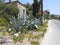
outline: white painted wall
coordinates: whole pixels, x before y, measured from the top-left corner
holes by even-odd
[[[22,5],[19,3],[17,3],[17,7],[18,7],[20,12],[19,13],[22,17],[24,15],[25,17],[26,13],[26,8]],[[23,10],[25,10],[25,13],[23,15]]]

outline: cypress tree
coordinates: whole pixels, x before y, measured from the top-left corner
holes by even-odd
[[[38,17],[37,13],[38,13],[40,8],[38,0],[34,0],[33,7],[33,15],[36,19]]]

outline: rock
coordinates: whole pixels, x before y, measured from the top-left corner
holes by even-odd
[[[14,36],[17,37],[20,35],[17,33],[15,33]]]

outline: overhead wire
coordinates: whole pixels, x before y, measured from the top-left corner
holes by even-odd
[[[12,3],[8,4],[5,8],[0,11],[0,13],[1,13],[8,8],[11,4]],[[1,0],[1,1],[2,1],[3,0]]]

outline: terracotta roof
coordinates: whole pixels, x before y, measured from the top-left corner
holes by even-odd
[[[44,12],[43,10],[43,15],[49,14],[48,13],[48,11],[46,9]],[[41,14],[41,10],[40,12],[37,14]]]

